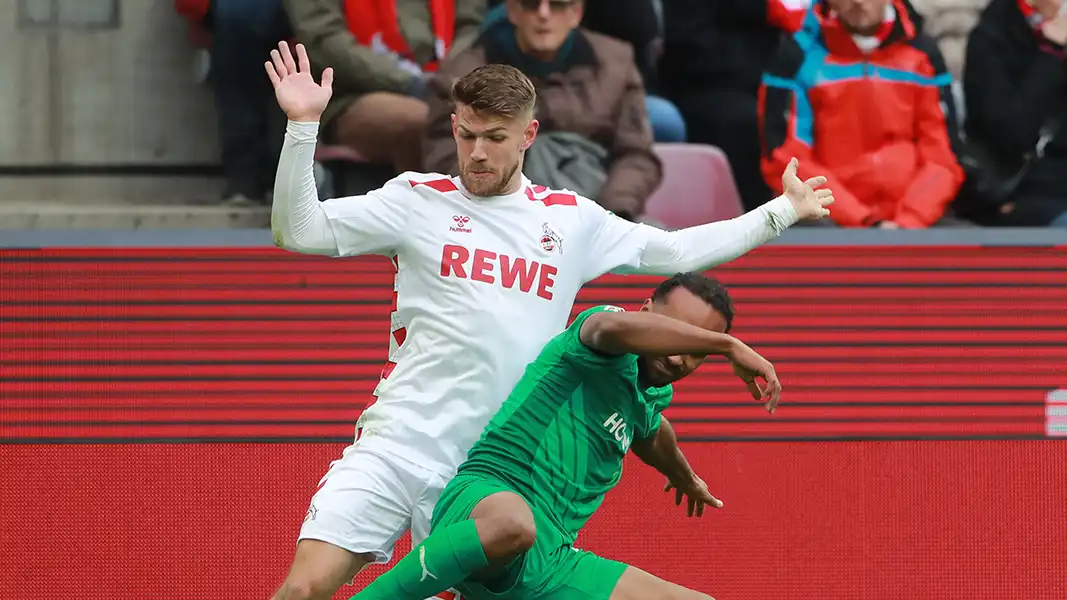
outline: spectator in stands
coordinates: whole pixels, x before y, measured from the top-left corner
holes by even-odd
[[[925,17],[923,32],[935,41],[943,55],[949,71],[957,81],[962,79],[965,54],[968,36],[975,26],[987,0],[912,0],[916,10]]]
[[[831,216],[838,225],[853,227],[922,228],[937,224],[959,223],[944,216],[964,177],[952,145],[958,140],[950,77],[935,43],[919,32],[919,16],[901,0],[820,0],[809,10],[801,30],[784,40],[773,66],[764,77],[760,98],[760,114],[764,145],[763,170],[767,183],[780,192],[780,172],[792,156],[799,158],[802,173],[827,175],[836,200]]]
[[[430,83],[428,134],[423,146],[424,170],[455,174],[459,173],[451,120],[453,107],[450,97],[451,84],[457,77],[487,63],[506,63],[522,69],[537,85],[538,103],[536,115],[541,125],[537,142],[527,153],[524,169],[533,182],[551,187],[565,187],[594,199],[626,219],[636,219],[642,215],[645,202],[661,180],[661,165],[653,151],[651,131],[646,110],[644,90],[631,47],[624,42],[578,28],[583,10],[582,0],[507,0],[507,20],[488,28],[473,48],[450,57]]]
[[[993,0],[984,12],[969,41],[964,81],[968,142],[984,146],[991,163],[980,165],[985,174],[998,173],[1006,180],[1021,176],[993,207],[971,206],[981,222],[1019,226],[1067,226],[1067,137],[1062,134],[1067,123],[1067,15],[1060,0]]]
[[[176,0],[177,10],[197,27],[202,27],[210,32],[210,79],[215,95],[225,180],[224,198],[227,204],[242,205],[266,202],[273,183],[285,125],[285,116],[278,108],[269,80],[264,76],[262,65],[278,42],[291,34],[281,0]]]
[[[350,146],[369,162],[390,165],[398,172],[420,169],[420,145],[427,114],[425,96],[428,77],[448,54],[470,46],[477,37],[486,4],[484,0],[284,0],[298,39],[305,45],[312,63],[320,69],[330,66],[334,69],[334,95],[322,118],[323,141]]]
[[[770,200],[772,195],[760,172],[760,153],[757,108],[757,96],[762,74],[774,58],[782,32],[798,27],[807,6],[797,9],[793,0],[662,0],[664,28],[663,52],[658,73],[662,93],[678,106],[685,120],[688,141],[717,146],[728,156],[746,210],[752,210]]]
[[[677,143],[685,142],[687,137],[684,118],[675,104],[654,92],[658,86],[657,67],[662,50],[662,21],[659,0],[585,0],[581,28],[630,43],[634,51],[635,62],[642,76],[646,92],[646,106],[656,142]],[[487,28],[508,18],[504,2],[498,2],[488,13],[483,27]]]

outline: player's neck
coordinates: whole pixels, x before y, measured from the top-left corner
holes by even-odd
[[[522,167],[519,167],[511,177],[507,185],[500,189],[500,193],[495,195],[510,195],[514,193],[518,193],[523,187],[523,178]]]

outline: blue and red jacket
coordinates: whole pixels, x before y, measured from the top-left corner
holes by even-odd
[[[841,226],[868,226],[888,219],[905,228],[922,228],[936,223],[955,196],[964,178],[954,147],[958,143],[956,115],[951,90],[952,79],[933,40],[918,32],[917,17],[904,0],[892,0],[896,15],[879,33],[880,45],[865,53],[824,2],[819,0],[807,10],[799,30],[784,39],[772,67],[764,75],[759,98],[760,123],[763,140],[762,170],[771,187],[781,193],[781,173],[792,156],[799,159],[801,179],[825,174],[836,199],[830,215]]]

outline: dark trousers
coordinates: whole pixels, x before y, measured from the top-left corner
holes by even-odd
[[[760,170],[761,142],[759,131],[756,94],[730,89],[685,88],[670,90],[669,97],[680,110],[685,119],[688,142],[713,145],[723,150],[730,162],[745,210],[751,210],[770,200],[773,194],[766,183]]]
[[[262,65],[278,42],[291,36],[291,30],[281,0],[212,0],[210,18],[213,37],[211,77],[215,95],[226,184],[226,196],[240,194],[259,200],[272,188],[285,126],[285,116],[276,104],[272,87]]]

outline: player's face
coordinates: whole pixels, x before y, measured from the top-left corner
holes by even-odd
[[[890,0],[830,0],[830,7],[837,12],[841,20],[848,28],[857,33],[864,34],[871,34],[880,27],[885,17],[886,7]]]
[[[457,146],[461,181],[468,192],[477,196],[496,196],[516,191],[521,173],[523,153],[533,143],[539,123],[530,117],[508,118],[491,115],[482,115],[465,106],[460,105],[452,116],[453,132]]]
[[[648,300],[641,310],[648,310],[718,333],[725,333],[727,326],[725,316],[701,299],[684,288],[675,288],[666,298],[664,302],[654,303]],[[707,359],[706,355],[685,355],[683,356],[651,357],[640,357],[638,361],[641,377],[647,384],[659,387],[684,378],[697,369]]]

